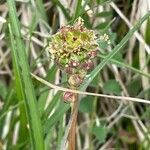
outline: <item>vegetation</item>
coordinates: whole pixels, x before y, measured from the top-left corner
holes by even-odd
[[[149,0],[142,1],[132,0],[123,1],[119,0],[98,0],[92,1],[76,0],[35,0],[9,0],[5,1],[1,0],[0,3],[0,149],[16,150],[20,149],[25,150],[31,149],[36,150],[67,150],[100,150],[114,149],[141,150],[148,150],[150,145],[150,124],[149,120],[150,116],[150,60],[150,4]]]

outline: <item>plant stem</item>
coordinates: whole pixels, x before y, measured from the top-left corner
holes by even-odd
[[[78,94],[75,94],[74,92],[73,101],[71,112],[72,116],[73,114],[73,119],[69,133],[68,138],[69,146],[69,150],[75,150],[76,138],[76,126],[77,122],[78,108]]]

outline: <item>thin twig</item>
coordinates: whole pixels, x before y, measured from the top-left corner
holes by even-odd
[[[54,85],[47,81],[31,73],[32,76],[39,81],[44,84],[53,89],[61,91],[66,91],[79,94],[86,95],[96,96],[101,97],[110,98],[116,100],[123,100],[137,102],[148,104],[150,104],[150,100],[143,99],[130,97],[118,96],[111,95],[101,94],[94,93],[88,92],[84,92],[76,90],[69,89],[67,88],[61,87]]]

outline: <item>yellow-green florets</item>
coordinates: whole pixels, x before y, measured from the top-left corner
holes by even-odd
[[[89,52],[94,51],[96,51],[98,46],[96,42],[96,37],[94,31],[88,29],[83,26],[83,21],[80,17],[73,26],[65,26],[61,27],[59,31],[55,34],[52,36],[51,41],[49,44],[49,52],[51,53],[51,57],[55,60],[60,67],[65,68],[63,67],[68,67],[70,66],[72,62],[80,63],[80,64],[86,60],[89,56]]]

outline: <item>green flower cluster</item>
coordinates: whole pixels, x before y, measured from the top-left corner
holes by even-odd
[[[90,30],[84,27],[84,24],[83,19],[80,18],[79,17],[73,26],[62,26],[58,32],[51,37],[51,41],[49,43],[48,49],[51,55],[51,57],[55,62],[59,68],[63,70],[69,75],[68,82],[71,87],[78,87],[83,81],[86,75],[88,70],[92,69],[94,67],[92,58],[93,59],[97,55],[98,45],[97,43],[95,34],[93,30]]]
[[[89,52],[97,50],[98,45],[97,45],[96,41],[96,37],[93,31],[94,30],[88,30],[87,28],[83,27],[83,21],[80,17],[75,24],[73,25],[75,26],[65,26],[61,27],[59,31],[51,37],[51,41],[49,44],[49,52],[51,53],[51,57],[56,61],[59,66],[59,67],[63,69],[68,67],[72,67],[72,65],[77,65],[82,63],[86,60],[87,60],[90,54]]]

